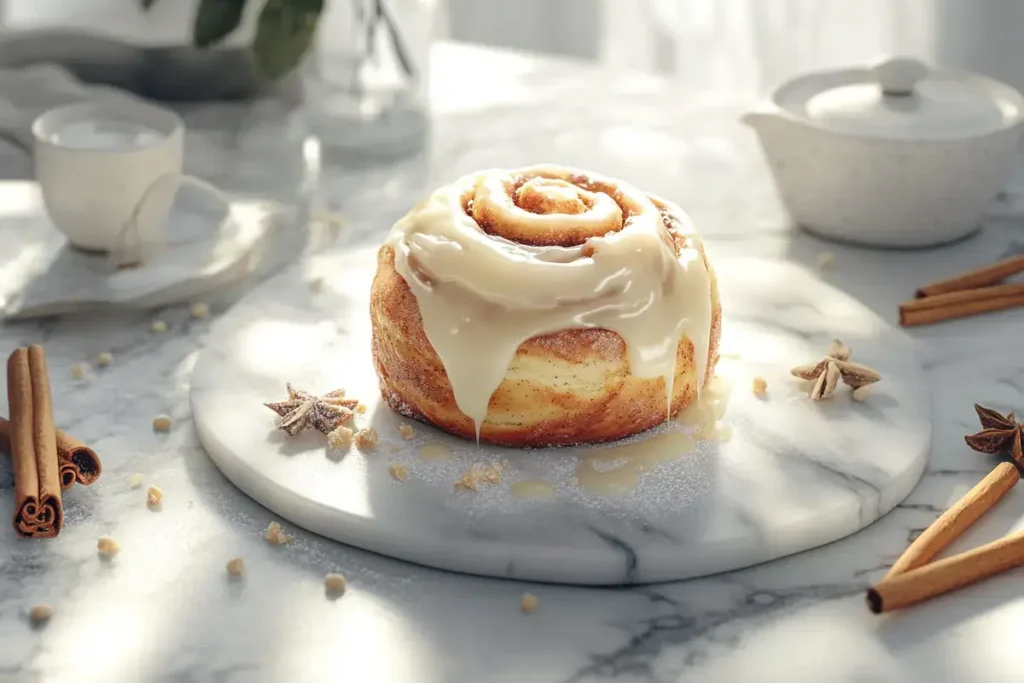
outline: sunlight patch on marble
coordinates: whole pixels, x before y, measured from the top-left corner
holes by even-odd
[[[311,323],[301,323],[278,320],[257,320],[250,323],[237,337],[231,352],[254,373],[285,377],[306,367],[321,353],[332,335],[332,327],[329,322]]]
[[[21,247],[16,257],[4,264],[0,265],[0,283],[11,288],[13,293],[17,293],[18,289],[33,275],[41,271],[50,261],[50,250],[45,248],[43,244],[38,243]],[[0,291],[0,310],[5,307],[7,300],[5,295]]]
[[[684,155],[688,152],[689,146],[685,142],[674,136],[659,132],[646,127],[616,126],[605,129],[600,136],[602,148],[611,150],[615,153],[627,157],[655,157],[661,159],[667,154]]]
[[[29,182],[1,182],[0,187],[0,218],[7,218],[37,215],[43,208],[42,197],[36,184]]]
[[[57,605],[58,616],[50,626],[58,628],[64,623],[79,625],[73,632],[51,634],[60,644],[60,662],[77,670],[67,678],[86,683],[102,683],[117,680],[127,671],[145,670],[152,655],[153,643],[161,641],[179,618],[185,603],[175,600],[177,607],[169,610],[165,601],[160,609],[154,608],[161,594],[179,589],[174,587],[192,561],[193,550],[222,533],[224,524],[220,518],[207,516],[203,524],[191,525],[186,534],[180,516],[198,514],[186,510],[186,501],[174,496],[181,488],[179,479],[163,483],[167,494],[164,509],[141,516],[127,516],[109,532],[121,544],[121,550],[110,561],[99,559],[93,549],[95,540],[83,530],[76,535],[83,558],[81,594],[74,604],[75,615],[61,614],[62,604]],[[123,593],[124,586],[132,586],[133,592],[130,598]],[[142,510],[144,504],[140,489],[137,503]],[[89,662],[89,667],[77,671],[82,662]],[[80,628],[83,622],[88,622],[88,628]]]
[[[436,648],[431,647],[429,634],[421,632],[422,627],[411,623],[393,608],[387,599],[377,593],[351,585],[344,594],[335,600],[324,598],[323,604],[310,609],[308,603],[277,616],[280,621],[280,639],[273,645],[279,657],[273,664],[268,680],[292,681],[321,680],[326,670],[345,673],[346,680],[414,681],[432,680],[431,670],[439,665]],[[373,666],[364,670],[352,664],[356,662],[364,662]],[[312,658],[307,655],[311,651],[321,652],[324,657]]]
[[[462,62],[455,68],[445,71],[437,71],[440,77],[432,78],[430,84],[430,100],[432,113],[445,115],[460,114],[484,110],[498,106],[526,105],[535,99],[536,93],[529,83],[519,82],[513,77],[498,78],[490,64],[486,62]],[[507,61],[512,71],[527,72],[533,67],[533,59],[525,57],[517,66],[514,56],[510,54]]]
[[[537,71],[538,62],[535,56],[527,53],[481,48],[472,60],[465,59],[465,55],[458,47],[441,43],[434,46],[431,51],[431,77],[429,81],[429,99],[433,113],[456,113],[460,111],[477,109],[505,101],[508,96],[506,89],[516,85],[518,101],[529,101],[536,93],[536,89],[528,84],[515,84],[516,79],[527,77]],[[470,82],[473,87],[465,87]]]
[[[61,630],[49,635],[61,644],[61,657],[67,664],[89,662],[89,667],[77,670],[69,677],[81,683],[104,683],[118,679],[125,671],[135,670],[139,661],[145,659],[153,641],[157,640],[167,613],[154,615],[148,603],[141,600],[130,602],[112,600],[106,591],[94,588],[79,602],[75,611],[89,613],[88,628],[71,630],[59,626],[61,619],[57,618],[51,626]],[[74,624],[77,620],[68,619],[66,624]],[[58,618],[71,616],[58,614]]]
[[[792,339],[776,335],[768,334],[762,331],[755,336],[750,334],[750,326],[737,321],[731,321],[723,326],[720,353],[719,374],[730,373],[731,378],[735,380],[739,367],[751,364],[768,364],[776,367],[780,362],[784,363],[790,358],[796,355]]]

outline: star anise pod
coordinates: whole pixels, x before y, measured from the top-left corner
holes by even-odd
[[[814,385],[811,391],[811,399],[817,401],[830,396],[834,393],[841,375],[838,365],[833,360],[825,363],[824,368],[817,377]]]
[[[845,343],[838,339],[834,339],[830,344],[827,354],[827,356],[840,361],[848,361],[850,358],[852,353],[850,348]]]
[[[278,427],[293,437],[310,426],[326,434],[332,431],[352,416],[353,410],[358,404],[358,400],[345,398],[344,390],[336,390],[319,397],[295,388],[287,383],[288,401],[263,404],[281,416]]]
[[[815,401],[830,397],[837,387],[839,379],[852,388],[856,389],[881,380],[880,374],[867,366],[850,361],[851,349],[841,341],[837,339],[832,341],[825,357],[816,363],[792,368],[791,372],[794,376],[814,382],[811,392],[811,398]]]
[[[974,450],[985,453],[994,454],[1009,453],[1013,460],[1020,466],[1024,466],[1024,447],[1022,447],[1022,430],[1024,426],[1018,424],[1012,412],[1005,416],[991,409],[975,404],[974,407],[983,428],[980,432],[965,436],[966,443]]]

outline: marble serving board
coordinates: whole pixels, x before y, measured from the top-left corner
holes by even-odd
[[[216,465],[239,488],[286,520],[338,541],[409,561],[460,572],[539,581],[608,585],[676,580],[739,568],[825,544],[869,525],[899,503],[916,484],[926,462],[931,432],[929,397],[912,341],[854,300],[792,264],[749,259],[726,260],[717,264],[725,314],[721,374],[698,411],[620,444],[559,449],[515,450],[470,443],[398,416],[381,403],[371,361],[367,298],[375,264],[375,249],[323,255],[264,283],[219,321],[193,372],[191,399],[198,435]],[[284,399],[286,381],[316,393],[342,388],[368,406],[356,424],[377,428],[381,443],[370,452],[327,450],[324,436],[312,430],[292,439],[275,427],[275,415],[261,404]],[[790,376],[790,367],[819,359],[834,336],[851,345],[855,359],[876,368],[884,376],[866,402],[854,402],[845,387],[830,401],[811,402],[806,384]],[[454,484],[473,466],[498,467],[497,483],[481,483],[475,491],[459,491]],[[755,376],[767,380],[768,394],[760,399],[750,389]],[[695,413],[721,415],[717,427],[707,420],[693,419]],[[391,465],[405,466],[404,482],[391,477]],[[399,432],[402,423],[413,425],[412,439]]]

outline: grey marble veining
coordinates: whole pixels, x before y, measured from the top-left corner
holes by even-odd
[[[272,517],[222,478],[197,443],[187,399],[191,366],[208,339],[210,321],[189,319],[185,306],[145,313],[64,318],[0,327],[0,354],[33,340],[47,344],[52,364],[56,411],[63,427],[100,450],[106,469],[99,483],[67,495],[68,527],[55,542],[21,542],[0,531],[0,681],[336,681],[434,683],[758,681],[856,681],[1018,681],[1020,657],[1006,639],[1024,618],[1019,570],[893,616],[874,617],[863,606],[862,589],[880,576],[912,539],[989,469],[992,462],[964,447],[961,436],[977,428],[970,403],[978,400],[1006,410],[1024,406],[1024,364],[1020,360],[1021,313],[1017,310],[913,331],[933,402],[933,449],[924,477],[908,498],[876,524],[828,546],[736,572],[687,581],[626,589],[570,588],[477,578],[425,569],[349,548],[300,531],[291,547],[268,547],[260,534]],[[440,97],[430,158],[365,175],[324,171],[317,201],[339,201],[347,215],[348,244],[374,244],[417,189],[448,180],[478,165],[548,160],[585,164],[644,183],[686,205],[715,251],[792,260],[814,267],[819,252],[836,253],[837,265],[822,276],[893,322],[897,305],[920,284],[1022,251],[1020,224],[993,220],[978,237],[937,251],[899,253],[833,246],[788,228],[750,134],[732,123],[746,97],[729,91],[690,91],[658,80],[592,71],[577,64],[450,47],[463,68],[501,76],[503,87],[473,94],[457,87]],[[213,175],[244,165],[250,178],[274,183],[280,166],[252,149],[233,157],[235,129],[213,134],[205,155]],[[1024,494],[1014,490],[953,548],[962,549],[986,542],[1021,524]],[[70,380],[70,366],[111,350],[117,362],[80,383]],[[128,488],[135,471],[166,492],[162,512],[146,510],[143,491]],[[348,593],[336,602],[324,599],[321,576],[340,570],[350,579]],[[24,617],[29,606],[43,600],[57,612],[47,628],[34,632]],[[104,533],[122,540],[123,550],[110,566],[96,558],[95,539]],[[250,574],[241,586],[226,583],[223,565],[233,554],[245,556]],[[7,460],[0,457],[0,510],[9,509],[13,497]],[[176,419],[171,434],[153,435],[149,421],[159,412]],[[537,614],[521,615],[518,596],[528,589],[540,598]],[[239,293],[227,291],[212,307],[218,317]],[[152,334],[148,324],[158,318],[169,321],[169,333]]]

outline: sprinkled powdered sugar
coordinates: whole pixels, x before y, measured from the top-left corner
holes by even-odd
[[[389,468],[396,465],[403,466],[407,474],[406,485],[436,489],[430,496],[446,508],[471,518],[508,514],[515,516],[530,510],[556,510],[566,506],[591,510],[600,515],[630,521],[641,513],[655,518],[689,507],[712,491],[720,443],[699,440],[692,451],[654,465],[643,473],[633,490],[616,495],[594,492],[573,483],[581,460],[608,448],[617,448],[655,437],[670,431],[685,431],[676,420],[628,439],[604,445],[569,446],[558,449],[556,458],[549,449],[511,449],[473,443],[429,428],[419,429],[413,441],[404,440],[396,429],[382,428],[379,451],[387,453],[386,462],[375,461],[373,456],[352,454],[348,457],[365,457],[369,468],[380,468],[379,476],[390,478]],[[551,484],[557,493],[552,498],[520,498],[509,491],[513,483],[525,480],[540,480]],[[475,490],[456,490],[455,484],[472,470],[502,472],[496,483],[479,482]],[[443,444],[453,452],[450,459],[423,461],[417,455],[420,445]],[[625,463],[624,459],[601,463],[600,469],[613,469]]]

